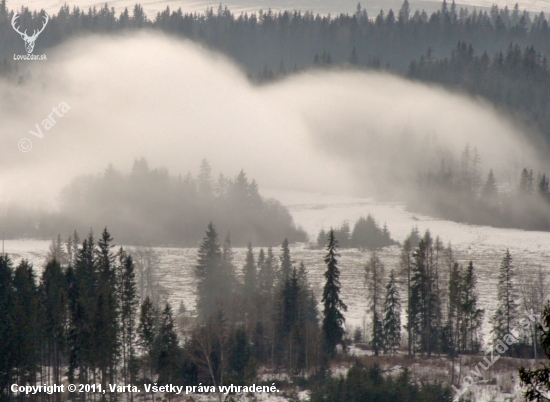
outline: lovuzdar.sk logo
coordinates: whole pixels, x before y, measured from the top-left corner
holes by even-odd
[[[18,27],[16,21],[19,17],[19,13],[15,13],[11,21],[13,29],[21,36],[25,43],[25,46],[27,53],[26,55],[18,55],[14,54],[14,60],[47,60],[46,54],[40,55],[36,55],[32,54],[35,45],[35,41],[45,28],[49,20],[49,16],[45,13],[42,27],[40,30],[34,29],[32,35],[28,35],[26,28],[24,32],[21,32],[20,27]]]

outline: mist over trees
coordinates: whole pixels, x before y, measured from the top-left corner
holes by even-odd
[[[75,227],[79,233],[106,222],[113,231],[120,233],[119,240],[126,244],[197,246],[202,236],[203,229],[209,221],[219,222],[218,229],[224,234],[230,233],[232,245],[245,245],[248,241],[261,245],[275,244],[285,237],[291,242],[307,240],[305,232],[296,226],[288,210],[274,199],[265,199],[258,193],[258,184],[253,180],[249,180],[243,170],[233,179],[220,174],[217,179],[212,178],[211,167],[204,159],[196,178],[189,173],[185,176],[171,176],[165,168],[151,169],[143,158],[135,161],[131,173],[125,174],[117,170],[111,164],[101,175],[77,177],[61,191],[59,212],[21,210],[16,206],[10,207],[1,221],[7,237],[22,237],[51,238],[59,232],[70,233]]]
[[[321,16],[308,12],[294,11],[274,12],[270,10],[236,15],[221,4],[217,10],[209,8],[203,13],[186,13],[168,8],[150,20],[139,4],[116,15],[113,8],[106,6],[85,10],[65,5],[51,19],[36,45],[35,53],[40,53],[78,34],[97,33],[115,34],[124,31],[151,29],[190,39],[226,54],[242,66],[249,76],[260,81],[269,80],[295,72],[313,68],[329,68],[339,66],[351,69],[365,68],[376,69],[384,68],[417,80],[439,83],[447,87],[482,96],[527,124],[536,128],[550,141],[550,126],[547,94],[550,83],[547,60],[550,55],[550,31],[545,13],[532,14],[516,6],[511,9],[494,5],[488,10],[456,6],[454,2],[442,1],[441,9],[428,15],[424,10],[413,10],[405,0],[399,10],[382,10],[376,15],[369,15],[359,4],[354,13],[334,16]],[[23,50],[22,42],[10,25],[14,12],[3,2],[0,7],[0,33],[4,39],[0,45],[0,73],[22,84],[31,77],[11,60],[12,55]],[[23,8],[18,11],[20,24],[31,29],[41,27],[43,13]]]
[[[428,166],[426,171],[419,173],[415,186],[414,193],[407,202],[407,206],[410,210],[423,212],[455,221],[502,227],[518,228],[530,230],[550,230],[550,194],[547,174],[542,172],[535,172],[527,167],[516,171],[517,166],[508,166],[509,170],[507,177],[498,177],[489,166],[482,170],[483,162],[482,157],[476,149],[466,145],[459,158],[441,158],[439,166]]]

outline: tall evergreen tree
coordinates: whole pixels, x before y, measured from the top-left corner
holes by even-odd
[[[220,275],[221,271],[222,255],[218,241],[218,235],[213,224],[211,223],[207,227],[206,235],[198,250],[198,259],[195,268],[195,274],[197,278],[197,308],[199,315],[203,319],[216,311],[216,300],[219,300],[224,293],[223,288],[224,283],[220,283]]]
[[[513,264],[513,260],[508,248],[500,265],[497,289],[497,297],[498,303],[497,308],[492,318],[492,335],[494,340],[501,339],[507,334],[511,333],[512,328],[515,326],[518,316],[518,305],[517,301],[518,297],[515,287],[514,279],[515,275],[515,268]]]
[[[471,260],[463,276],[461,289],[463,294],[461,307],[464,315],[464,322],[462,346],[463,351],[470,351],[472,354],[478,352],[481,348],[481,338],[479,332],[483,322],[484,310],[479,308],[478,309],[477,277],[475,273],[474,265]]]
[[[281,252],[280,259],[281,263],[280,268],[280,283],[284,283],[284,282],[291,274],[294,262],[291,259],[288,240],[285,238],[281,246]]]
[[[379,258],[376,252],[373,251],[368,262],[365,267],[365,281],[367,285],[369,303],[371,312],[373,329],[372,336],[372,348],[376,356],[384,349],[384,335],[382,322],[383,318],[382,310],[383,306],[384,290],[383,282],[384,278],[384,265]]]
[[[49,260],[42,274],[40,289],[41,302],[43,307],[43,327],[45,348],[48,359],[48,363],[53,369],[53,382],[60,383],[62,376],[62,367],[63,361],[62,357],[66,352],[66,345],[67,339],[66,324],[68,320],[68,291],[66,278],[60,265],[57,260]]]
[[[407,331],[408,356],[412,356],[413,352],[413,324],[412,307],[411,303],[412,297],[411,287],[412,267],[412,258],[413,248],[411,245],[411,237],[409,236],[404,240],[400,255],[400,273],[405,276],[407,292],[407,306],[406,323],[405,328]]]
[[[137,356],[136,352],[137,332],[137,310],[139,306],[139,296],[135,279],[135,271],[132,257],[121,248],[119,253],[120,287],[119,291],[120,305],[120,331],[122,354],[122,375],[126,384],[134,383],[137,373]]]
[[[488,176],[482,191],[482,197],[488,200],[492,200],[497,194],[497,188],[496,181],[492,168],[489,172]]]
[[[343,340],[345,330],[344,327],[345,319],[342,313],[347,311],[347,307],[340,298],[340,279],[339,281],[340,272],[338,266],[337,257],[338,242],[335,238],[334,234],[334,230],[330,229],[327,248],[327,253],[324,259],[327,269],[324,275],[326,281],[323,290],[322,302],[324,307],[323,312],[323,316],[322,331],[324,336],[325,350],[328,355],[333,355],[338,344],[345,348]]]
[[[177,368],[179,349],[177,336],[175,331],[175,327],[172,310],[170,304],[167,303],[161,315],[158,331],[155,341],[155,353],[156,367],[158,374],[158,380],[160,384],[168,384],[172,383],[175,377]]]
[[[40,345],[39,345],[41,338],[39,317],[41,312],[39,306],[38,292],[34,270],[31,264],[26,260],[22,260],[15,269],[13,276],[13,300],[11,321],[13,322],[12,332],[15,349],[11,353],[14,359],[13,363],[16,370],[18,384],[35,384],[37,379]],[[10,314],[10,310],[6,313]]]
[[[157,331],[156,324],[157,310],[156,308],[147,296],[141,306],[139,320],[138,328],[139,344],[146,359],[146,363],[144,367],[144,378],[147,374],[150,380],[153,381],[153,373],[155,358],[154,351],[155,342]]]
[[[393,269],[390,273],[389,281],[386,287],[386,293],[384,307],[383,332],[384,334],[383,338],[384,350],[389,352],[393,355],[399,348],[401,344],[401,308],[399,290],[397,286],[397,281]]]
[[[93,320],[93,338],[95,342],[94,349],[94,353],[101,376],[102,385],[107,390],[107,383],[115,383],[116,371],[119,355],[119,307],[117,294],[117,290],[115,260],[115,256],[112,251],[113,246],[112,241],[113,241],[106,227],[103,231],[96,250],[96,261],[98,273],[98,289]],[[103,393],[103,401],[106,398]]]

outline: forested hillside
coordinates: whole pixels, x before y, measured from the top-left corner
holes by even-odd
[[[232,244],[243,246],[250,241],[260,245],[277,244],[281,238],[288,238],[291,242],[306,241],[307,237],[304,231],[296,226],[288,210],[275,199],[265,199],[259,194],[257,182],[249,180],[243,170],[233,179],[220,174],[215,181],[209,163],[203,159],[197,178],[189,173],[185,176],[171,176],[165,168],[150,169],[145,159],[135,160],[131,173],[124,174],[110,165],[103,174],[77,177],[61,191],[59,209],[55,212],[23,209],[13,204],[1,219],[7,237],[54,238],[59,232],[70,233],[75,229],[83,233],[92,227],[99,228],[103,221],[120,234],[119,239],[123,244],[196,246],[201,238],[204,226],[211,221],[216,221],[223,236],[230,235]]]

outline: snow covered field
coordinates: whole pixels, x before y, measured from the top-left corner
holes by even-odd
[[[464,264],[473,259],[477,269],[481,307],[486,309],[484,333],[489,333],[488,319],[496,306],[496,285],[499,265],[505,250],[509,248],[519,272],[542,268],[548,272],[550,265],[550,232],[541,232],[494,228],[456,223],[408,212],[402,204],[377,202],[372,199],[264,189],[261,194],[268,197],[275,197],[288,207],[296,223],[306,230],[311,239],[315,239],[320,229],[339,225],[346,219],[352,224],[355,220],[370,213],[381,224],[386,223],[394,239],[401,242],[416,225],[421,233],[429,229],[434,236],[439,236],[444,243],[451,243],[455,253],[455,258]],[[193,309],[195,303],[193,269],[196,259],[196,248],[158,248],[162,263],[163,285],[170,291],[170,300],[176,308],[182,299],[187,307]],[[363,268],[369,255],[367,251],[352,250],[341,250],[340,262],[343,300],[348,304],[347,323],[354,326],[361,325],[367,307],[363,279]],[[324,250],[312,249],[306,243],[292,246],[292,258],[298,262],[303,260],[309,271],[309,280],[320,295],[325,267],[323,262]],[[41,269],[49,245],[48,241],[26,240],[6,240],[5,250],[16,259],[27,258]],[[388,271],[398,267],[399,247],[393,246],[380,251],[380,255]],[[243,267],[245,249],[235,249],[236,267]],[[273,244],[274,250],[278,255],[279,245]],[[116,244],[116,233],[112,234]]]
[[[270,8],[275,11],[284,10],[299,10],[304,11],[309,10],[315,13],[336,15],[342,13],[353,13],[359,0],[302,0],[298,1],[292,0],[226,0],[221,3],[228,6],[234,13],[249,12],[256,12],[261,9],[266,10]],[[149,17],[154,18],[156,13],[169,7],[172,11],[181,8],[185,12],[204,12],[207,7],[218,7],[221,1],[205,0],[116,0],[107,2],[109,6],[114,7],[118,14],[126,7],[131,10],[136,3],[140,3]],[[511,10],[517,2],[522,10],[526,9],[533,12],[550,11],[550,4],[548,0],[461,0],[457,2],[458,7],[463,6],[482,8],[488,8],[495,4],[501,7],[508,6]],[[23,6],[38,10],[43,9],[51,13],[57,13],[65,0],[12,0],[7,3],[10,8],[19,8]],[[404,1],[401,0],[364,0],[360,2],[372,18],[382,9],[386,12],[391,8],[395,11],[399,9]],[[423,9],[429,12],[435,11],[441,7],[441,1],[409,0],[411,10]],[[106,2],[95,0],[80,0],[68,2],[70,7],[77,6],[86,10],[90,7],[102,7]]]

